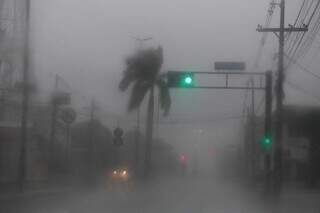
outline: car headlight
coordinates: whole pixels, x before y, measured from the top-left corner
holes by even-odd
[[[126,170],[124,170],[121,172],[121,176],[124,178],[127,178],[127,174],[128,174]]]

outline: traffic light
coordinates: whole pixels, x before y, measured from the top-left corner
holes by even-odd
[[[272,139],[270,137],[266,136],[262,139],[261,144],[261,148],[265,151],[270,151],[272,147]]]
[[[114,129],[113,134],[113,142],[115,146],[119,146],[123,145],[123,137],[122,139],[123,133],[123,129],[119,127],[118,127]]]
[[[181,154],[179,157],[180,163],[185,164],[186,164],[188,159],[186,155],[185,154]]]
[[[170,87],[179,88],[190,88],[194,87],[195,84],[194,73],[191,72],[169,71],[167,75],[168,82],[168,86]]]
[[[188,85],[192,84],[193,80],[194,79],[190,76],[185,76],[184,78],[184,82],[187,86]]]

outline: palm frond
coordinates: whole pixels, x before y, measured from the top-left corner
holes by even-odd
[[[135,77],[139,79],[143,79],[147,81],[155,81],[158,74],[162,65],[163,59],[162,52],[162,48],[159,47],[158,49],[154,49],[152,48],[138,51],[137,53],[128,58],[126,62],[127,68],[127,69],[131,70]]]
[[[137,81],[136,81],[132,89],[132,91],[129,102],[128,107],[128,111],[131,111],[139,107],[150,87],[150,85],[148,82],[139,80]]]
[[[161,107],[164,111],[164,115],[167,116],[169,112],[171,105],[171,98],[168,85],[167,84],[165,80],[161,78],[158,78],[156,82],[157,85],[159,89],[160,105]]]
[[[119,84],[119,90],[123,91],[127,90],[131,84],[135,84],[132,89],[132,93],[128,105],[128,110],[130,111],[138,107],[141,103],[148,90],[151,86],[155,86],[158,79],[159,74],[163,61],[163,51],[161,47],[156,48],[152,48],[140,50],[135,53],[127,58],[125,62],[126,68],[123,74],[123,78],[121,80]],[[165,114],[167,114],[169,110],[171,101],[170,99],[169,92],[165,90],[164,86],[166,85],[164,81],[161,83],[159,83],[162,90],[163,102],[162,107],[165,111]]]
[[[119,88],[122,92],[123,91],[127,90],[130,85],[135,79],[133,73],[127,70],[125,70],[123,76],[123,77],[120,82],[119,84]]]

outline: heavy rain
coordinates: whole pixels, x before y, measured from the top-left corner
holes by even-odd
[[[320,213],[320,146],[319,142],[320,134],[320,80],[320,0],[169,0],[0,0],[0,212],[9,213],[201,213]]]

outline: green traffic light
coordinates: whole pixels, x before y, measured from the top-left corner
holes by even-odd
[[[191,84],[193,80],[192,79],[190,76],[186,76],[188,77],[185,77],[184,82],[187,84]]]
[[[266,143],[264,144],[271,144],[271,142],[270,138],[265,138],[264,142]]]
[[[262,149],[265,151],[270,151],[272,146],[272,142],[271,138],[267,137],[263,138],[263,139],[261,143]]]

